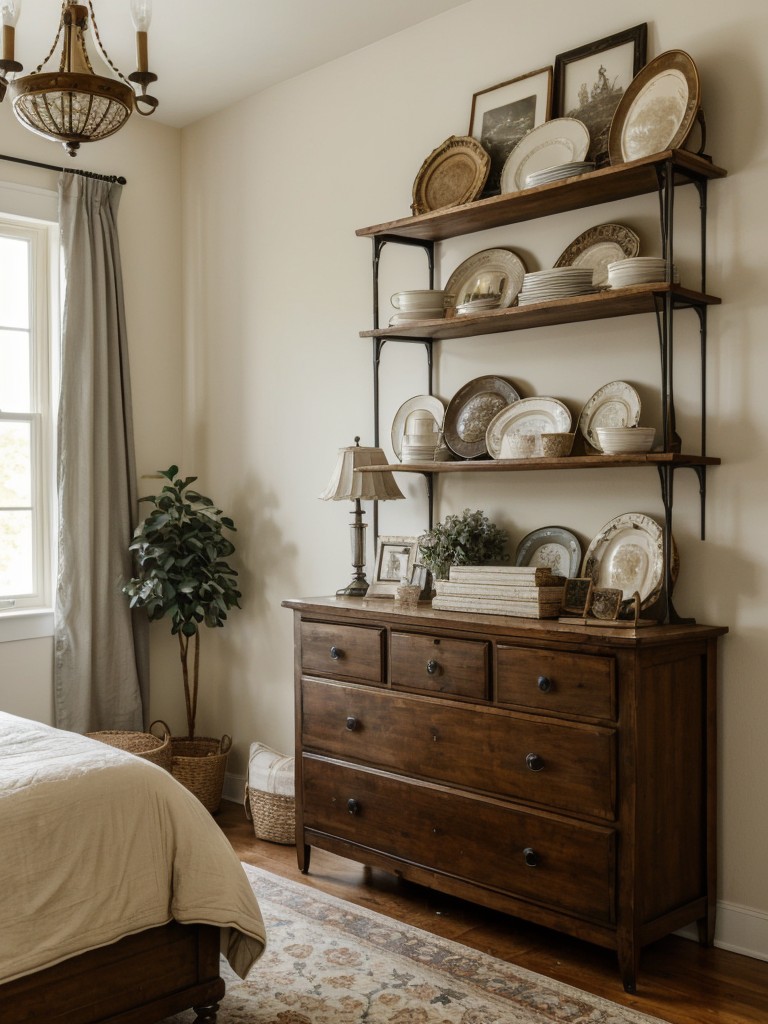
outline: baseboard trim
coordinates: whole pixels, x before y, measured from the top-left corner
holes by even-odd
[[[717,906],[717,921],[714,945],[719,948],[768,962],[768,913],[721,900]],[[243,804],[246,780],[244,776],[228,774],[224,777],[224,799]],[[698,942],[698,933],[694,924],[676,932],[681,936]]]

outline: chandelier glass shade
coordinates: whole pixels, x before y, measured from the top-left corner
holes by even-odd
[[[147,67],[147,31],[151,10],[151,0],[132,0],[132,12],[135,25],[138,69],[126,79],[112,62],[101,44],[91,0],[87,0],[87,5],[63,0],[60,25],[49,54],[34,72],[8,81],[3,75],[23,69],[14,57],[14,36],[21,0],[0,0],[0,11],[3,17],[3,57],[0,61],[0,101],[7,90],[15,115],[21,124],[38,135],[62,143],[69,154],[75,156],[81,143],[98,141],[113,134],[125,124],[134,109],[146,116],[154,111],[158,101],[145,90],[157,77]],[[90,21],[98,49],[116,77],[95,74],[85,46],[85,33]],[[43,71],[63,35],[58,71]],[[141,89],[137,95],[133,83]]]

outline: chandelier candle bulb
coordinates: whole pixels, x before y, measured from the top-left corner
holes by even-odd
[[[15,59],[15,29],[21,10],[22,0],[2,0],[0,7],[0,13],[2,17],[3,34],[2,43],[2,60],[0,60],[0,68],[4,72],[18,72],[24,69]]]

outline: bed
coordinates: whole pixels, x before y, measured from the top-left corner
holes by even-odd
[[[257,901],[239,862],[225,836],[199,801],[160,767],[98,741],[0,712],[0,1020],[5,1024],[155,1024],[170,1015],[193,1007],[198,1021],[214,1021],[225,987],[218,971],[222,954],[237,974],[244,978],[265,947],[265,932]]]

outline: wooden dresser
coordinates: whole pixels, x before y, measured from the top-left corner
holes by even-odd
[[[716,645],[725,627],[671,625],[622,629],[503,617],[433,612],[428,605],[407,613],[386,599],[316,598],[284,601],[295,617],[297,851],[300,870],[307,872],[313,845],[615,950],[625,989],[635,991],[641,947],[695,920],[703,943],[713,942],[715,906],[715,759]]]

